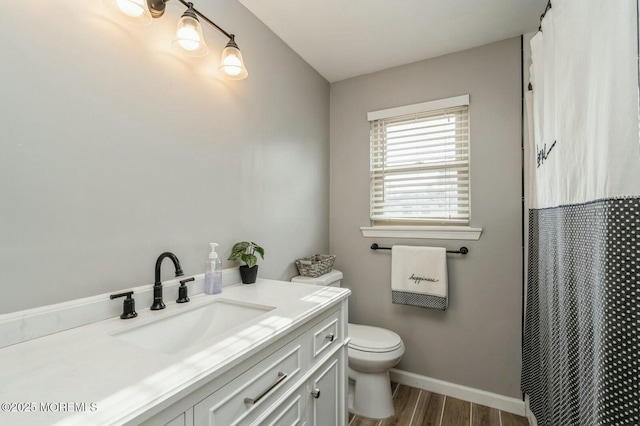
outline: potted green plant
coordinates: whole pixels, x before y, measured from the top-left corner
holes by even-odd
[[[228,260],[244,262],[245,264],[240,266],[239,269],[243,284],[250,284],[256,282],[258,269],[256,252],[264,260],[264,249],[255,243],[253,242],[245,242],[239,242],[234,245]]]

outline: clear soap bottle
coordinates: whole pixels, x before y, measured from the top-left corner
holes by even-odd
[[[222,289],[222,269],[221,262],[216,251],[217,243],[210,243],[211,251],[209,254],[209,259],[207,262],[205,272],[205,289],[204,287],[205,294],[211,295],[221,293]]]

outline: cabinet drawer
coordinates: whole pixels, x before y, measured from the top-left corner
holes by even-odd
[[[186,426],[185,413],[182,413],[179,415],[171,421],[165,424],[164,426]]]
[[[260,362],[194,406],[194,424],[199,426],[203,425],[214,426],[228,426],[246,424],[272,403],[280,396],[302,375],[304,346],[304,335],[301,335]]]
[[[317,361],[323,355],[330,352],[331,349],[341,344],[342,339],[343,341],[340,310],[332,313],[310,329],[307,333],[309,342],[311,361],[313,363]]]
[[[281,403],[276,406],[267,416],[257,420],[251,426],[303,426],[306,422],[305,408],[306,396],[306,386],[303,384]]]

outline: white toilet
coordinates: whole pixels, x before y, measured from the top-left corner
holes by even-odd
[[[349,381],[349,411],[354,414],[372,418],[385,418],[394,415],[394,409],[388,370],[398,364],[404,352],[404,345],[399,335],[391,331],[382,328],[353,324],[349,324],[348,329],[351,340],[348,347]],[[314,278],[299,276],[292,278],[292,282],[303,283],[317,285],[340,287],[343,276],[342,272],[333,270],[327,274]]]

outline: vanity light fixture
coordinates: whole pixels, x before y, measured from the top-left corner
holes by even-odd
[[[229,41],[223,50],[219,70],[223,72],[228,79],[239,80],[247,77],[248,73],[244,65],[242,55],[235,41],[235,35],[227,32],[193,7],[193,3],[182,0],[177,0],[187,8],[178,23],[174,42],[192,56],[204,56],[209,52],[205,43],[199,18],[205,21],[227,37]],[[152,18],[160,18],[164,13],[168,0],[113,0],[120,11],[130,19],[134,19],[144,23]]]
[[[224,72],[227,76],[227,78],[237,80],[243,79],[247,77],[248,73],[243,63],[242,55],[234,39],[235,35],[231,34],[230,40],[223,50],[222,55],[221,63],[218,69]]]
[[[176,43],[189,54],[195,56],[202,56],[206,54],[208,50],[204,42],[202,30],[198,18],[194,11],[192,3],[188,3],[188,8],[184,13],[178,22],[177,26],[175,43]]]

